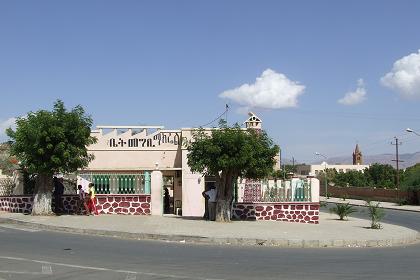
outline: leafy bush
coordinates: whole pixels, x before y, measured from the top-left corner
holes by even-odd
[[[352,213],[357,212],[357,211],[353,206],[349,205],[349,203],[344,204],[336,203],[334,207],[330,209],[330,212],[338,215],[340,220],[344,220],[344,218],[349,216]]]
[[[6,178],[4,179],[0,179],[0,195],[3,196],[8,196],[13,194],[13,190],[15,186],[15,185],[12,179],[10,178]]]
[[[401,183],[402,188],[404,189],[408,188],[413,189],[420,189],[420,163],[416,164],[416,165],[409,167],[405,170],[403,179]]]
[[[380,222],[385,215],[384,209],[380,208],[380,204],[379,202],[375,203],[371,201],[368,202],[366,202],[366,206],[368,207],[368,213],[371,219],[371,228],[374,229],[378,229],[382,228],[382,225],[380,223]]]
[[[399,198],[396,203],[398,203],[396,204],[400,206],[407,205],[408,203],[407,199],[403,198]]]

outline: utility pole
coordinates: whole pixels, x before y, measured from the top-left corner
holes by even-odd
[[[280,147],[279,152],[279,156],[280,166],[280,170],[283,174],[283,180],[287,179],[286,178],[285,169],[285,165],[283,164],[282,166],[282,151]]]
[[[295,173],[295,160],[293,156],[292,159],[292,172]]]
[[[401,143],[403,142],[399,142],[397,137],[394,137],[395,141],[395,143],[391,142],[391,145],[395,145],[396,149],[396,159],[391,161],[395,161],[396,163],[396,179],[397,195],[397,199],[399,199],[399,191],[400,187],[399,176],[399,162],[404,162],[401,160],[399,160],[399,157],[398,146],[403,144]]]

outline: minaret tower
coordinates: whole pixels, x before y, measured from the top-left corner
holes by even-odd
[[[245,122],[245,124],[247,129],[250,128],[260,130],[262,129],[262,123],[261,119],[252,112],[250,112],[248,113],[249,117]]]
[[[353,154],[353,165],[362,165],[363,163],[362,154],[359,148],[358,144],[357,143],[354,151]]]

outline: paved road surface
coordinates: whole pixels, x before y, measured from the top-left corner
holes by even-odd
[[[385,209],[386,216],[383,218],[383,222],[402,226],[410,228],[416,230],[420,232],[420,212],[401,211],[397,210]],[[368,212],[366,207],[354,206],[358,211],[358,212],[351,214],[351,217],[361,218],[365,219],[369,219]],[[328,207],[326,208],[321,207],[321,211],[328,212],[327,208],[333,207],[336,204],[332,203],[328,203]]]
[[[0,280],[5,279],[118,279],[129,280],[146,279],[272,279],[419,279],[420,271],[420,245],[413,245],[406,247],[383,248],[309,249],[291,249],[256,247],[227,247],[202,245],[198,246],[176,243],[125,240],[32,230],[16,225],[0,224]],[[420,220],[418,213],[388,211],[388,221],[418,229]]]

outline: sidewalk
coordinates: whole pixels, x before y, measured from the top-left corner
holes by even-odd
[[[418,205],[401,205],[401,206],[395,203],[391,202],[372,201],[375,202],[379,202],[381,208],[405,211],[420,212],[420,206]],[[321,195],[320,200],[323,201],[330,203],[349,203],[350,205],[361,206],[365,206],[366,202],[364,200],[348,199],[342,200],[344,199],[340,198],[331,197],[327,199]]]
[[[368,229],[369,221],[349,217],[349,221],[338,221],[335,215],[320,212],[320,224],[310,224],[269,221],[236,221],[229,223],[219,223],[184,217],[172,216],[142,216],[120,215],[80,216],[73,215],[51,216],[34,216],[17,213],[0,212],[0,228],[2,223],[23,224],[37,229],[124,238],[169,241],[188,243],[236,245],[253,245],[304,248],[325,247],[383,247],[396,246],[416,242],[417,236],[417,231],[395,225],[383,224],[383,229],[379,230]]]

